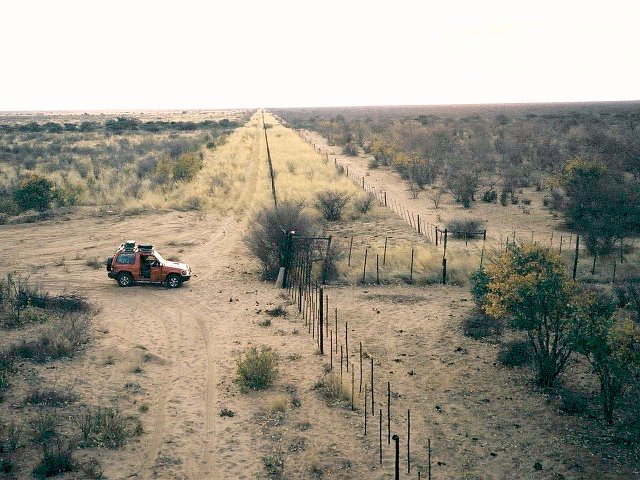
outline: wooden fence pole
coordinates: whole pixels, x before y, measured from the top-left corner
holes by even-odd
[[[445,258],[443,258],[442,263],[442,284],[444,285],[446,284],[446,280],[447,274],[446,276],[447,266],[447,259]]]
[[[379,412],[379,461],[381,465],[382,463],[382,413],[382,409],[380,409]]]
[[[380,284],[379,271],[379,254],[376,254],[376,284],[378,285]]]
[[[360,373],[359,393],[362,393],[363,377],[363,357],[362,346],[362,342],[359,342],[359,348],[360,346],[359,353]]]
[[[387,264],[386,263],[386,259],[387,247],[388,238],[389,237],[385,236],[385,241],[383,255],[383,265]]]
[[[363,273],[362,282],[365,282],[366,273],[367,259],[368,254],[368,250],[366,247],[365,252],[364,260]]]
[[[367,388],[365,383],[364,403],[364,436],[368,435],[367,434],[367,417],[368,416],[367,407]]]
[[[418,234],[421,234],[421,225],[420,216],[421,215],[417,214],[417,228]]]
[[[414,282],[413,281],[413,274],[414,256],[414,249],[413,246],[411,252],[410,271],[410,283]]]
[[[323,355],[324,353],[324,336],[323,338],[324,332],[324,304],[323,306],[324,296],[323,287],[320,287],[319,300],[319,340],[320,354]]]
[[[400,479],[399,458],[399,437],[396,433],[395,435],[394,433],[393,438],[395,446],[395,480],[399,480]]]
[[[391,438],[391,396],[390,383],[388,380],[387,403],[387,415],[388,437],[388,443],[390,446]]]

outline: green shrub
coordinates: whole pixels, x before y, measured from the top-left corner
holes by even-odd
[[[33,441],[36,443],[45,443],[47,442],[56,435],[56,428],[58,421],[58,415],[53,411],[44,411],[38,413],[36,417],[31,422],[33,430]]]
[[[497,355],[497,359],[500,364],[507,367],[520,367],[530,365],[533,359],[532,350],[530,343],[526,341],[512,341],[502,345]]]
[[[486,296],[489,292],[489,287],[490,279],[486,272],[484,268],[481,267],[473,273],[470,277],[471,287],[471,291],[473,295],[477,306],[482,307],[484,303]]]
[[[454,219],[449,221],[447,225],[448,234],[455,238],[465,238],[470,239],[474,238],[484,230],[484,221],[480,219]]]
[[[352,143],[347,143],[349,144],[344,145],[342,149],[342,153],[345,155],[350,156],[356,156],[358,155],[358,151],[356,145]]]
[[[43,479],[49,477],[55,476],[61,473],[73,471],[75,468],[75,463],[73,459],[73,450],[71,445],[64,446],[59,439],[54,446],[43,444],[43,454],[39,464],[33,469],[33,474],[36,478]]]
[[[80,414],[77,419],[77,423],[84,442],[88,445],[97,445],[112,449],[117,449],[124,445],[128,437],[133,435],[126,419],[119,410],[109,407],[100,407],[95,409],[88,409]]]
[[[173,178],[177,181],[190,181],[194,179],[203,166],[203,158],[201,153],[191,152],[185,152],[179,156],[173,165]]]
[[[36,406],[57,407],[65,406],[78,400],[78,396],[76,394],[69,392],[65,392],[53,389],[34,389],[29,393],[25,399],[25,403]]]
[[[277,374],[278,358],[277,354],[270,347],[262,346],[259,351],[257,347],[253,346],[246,350],[237,362],[237,377],[239,382],[245,387],[256,390],[264,389],[270,386],[273,382]]]
[[[33,175],[22,181],[13,193],[14,200],[18,206],[22,211],[33,209],[40,211],[48,209],[55,196],[55,187],[52,181],[37,175]]]
[[[340,220],[351,195],[343,191],[331,190],[324,190],[316,194],[316,199],[315,206],[321,213],[326,220],[331,221],[335,221]]]
[[[481,199],[483,202],[490,203],[496,203],[497,201],[497,193],[495,190],[491,189],[487,191],[485,191],[482,195]]]
[[[586,398],[582,395],[578,393],[574,392],[570,390],[564,390],[560,395],[560,410],[564,413],[568,415],[572,415],[581,414],[585,412],[587,408],[587,402]]]

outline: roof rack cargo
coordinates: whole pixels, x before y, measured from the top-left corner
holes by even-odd
[[[138,250],[143,251],[153,251],[154,249],[154,245],[146,244],[148,245],[144,245],[140,244],[142,245],[138,245]]]
[[[133,240],[128,240],[124,242],[123,246],[124,250],[128,250],[129,251],[134,250],[135,246],[135,241]]]

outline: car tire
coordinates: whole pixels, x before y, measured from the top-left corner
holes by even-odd
[[[132,285],[133,283],[133,279],[130,273],[124,272],[126,273],[121,273],[117,278],[118,285],[122,287],[128,287]]]
[[[167,288],[177,288],[181,286],[182,280],[179,276],[175,274],[170,274],[166,279],[165,284]]]

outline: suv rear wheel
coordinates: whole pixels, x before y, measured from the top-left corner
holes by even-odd
[[[124,272],[119,275],[117,279],[119,286],[123,287],[127,287],[132,285],[133,283],[133,279],[130,273],[126,272]]]
[[[165,284],[166,283],[167,288],[176,288],[180,286],[182,282],[181,278],[177,275],[176,274],[172,274],[167,277]]]

